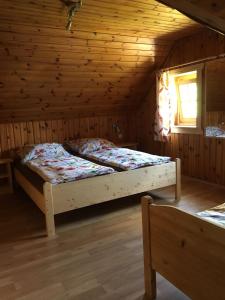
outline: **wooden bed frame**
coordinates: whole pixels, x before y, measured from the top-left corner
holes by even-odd
[[[205,300],[210,300],[214,299],[219,300],[225,299],[225,228],[215,225],[195,215],[190,214],[171,206],[159,205],[154,205],[150,196],[143,196],[142,201],[143,238],[144,254],[145,297],[145,299],[151,300],[156,298],[156,271],[168,280],[192,299]]]
[[[180,199],[181,190],[180,159],[164,164],[158,165],[127,171],[118,172],[101,176],[94,177],[76,181],[54,185],[47,182],[44,183],[43,194],[16,168],[14,170],[16,181],[26,192],[41,210],[45,214],[47,234],[49,238],[55,236],[55,232],[54,215],[64,212],[114,199],[132,195],[168,186],[175,185],[176,187],[176,200]]]

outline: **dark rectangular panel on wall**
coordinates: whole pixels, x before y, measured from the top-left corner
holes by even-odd
[[[225,76],[225,58],[221,58],[219,59],[213,60],[206,63],[206,110],[207,112],[212,111],[225,111],[225,86],[224,82]]]

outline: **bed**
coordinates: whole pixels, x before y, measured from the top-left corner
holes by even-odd
[[[25,176],[24,172],[16,166],[14,167],[15,178],[17,182],[31,198],[45,215],[47,233],[48,237],[55,237],[55,230],[54,215],[79,208],[99,203],[156,189],[169,186],[175,186],[175,199],[177,202],[180,198],[181,191],[180,174],[180,160],[176,159],[165,164],[150,166],[138,169],[119,172],[114,172],[109,174],[67,182],[55,183],[44,181],[42,190],[33,184],[29,177]]]
[[[81,139],[71,140],[66,142],[65,147],[74,154],[90,160],[99,164],[112,167],[119,171],[124,171],[132,170],[144,167],[158,165],[167,163],[171,161],[171,157],[161,156],[155,155],[122,147],[118,147],[112,142],[105,139],[99,138],[79,138]]]
[[[225,224],[224,220],[225,212],[225,205],[197,214],[193,215],[171,206],[165,205],[154,205],[150,196],[143,196],[142,201],[143,239],[144,257],[145,295],[145,299],[151,300],[156,298],[156,271],[185,293],[190,299],[205,300],[225,300]]]

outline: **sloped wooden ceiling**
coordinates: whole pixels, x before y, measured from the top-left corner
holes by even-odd
[[[189,17],[202,24],[208,26],[208,27],[217,31],[220,33],[225,34],[225,2],[220,0],[178,0],[180,1],[174,0],[159,0],[159,2],[163,3],[169,6],[174,8],[183,13]]]
[[[40,0],[36,1],[24,0],[0,0],[0,122],[19,120],[52,119],[73,116],[92,115],[136,109],[148,90],[149,84],[149,73],[161,65],[167,55],[174,40],[198,30],[200,26],[178,12],[152,0],[138,0],[134,1],[126,0],[84,0],[81,10],[75,15],[71,33],[65,30],[68,10],[60,0]]]

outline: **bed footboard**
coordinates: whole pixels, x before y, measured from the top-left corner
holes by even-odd
[[[210,300],[215,299],[220,300],[224,299],[225,285],[225,229],[208,222],[195,215],[189,214],[174,207],[168,206],[153,205],[149,196],[142,197],[143,230],[145,289],[146,299],[155,299],[156,295],[156,291],[155,270],[163,276],[192,299],[199,299]]]

